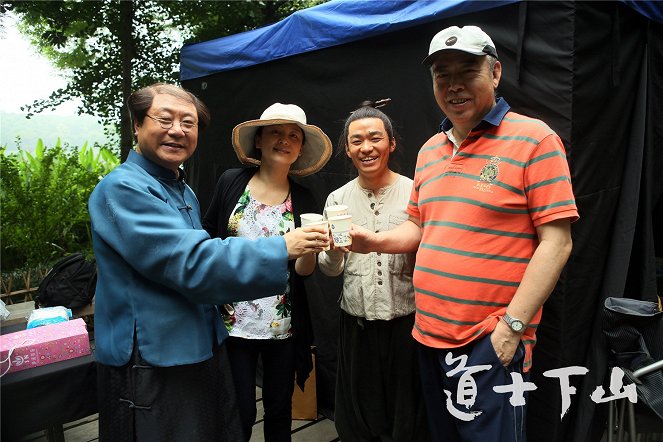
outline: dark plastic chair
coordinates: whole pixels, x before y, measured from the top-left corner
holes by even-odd
[[[625,374],[625,385],[635,384],[637,393],[637,405],[625,398],[610,402],[608,417],[608,442],[613,442],[616,435],[618,442],[624,442],[628,436],[628,442],[639,442],[637,438],[642,434],[655,435],[657,441],[663,440],[663,314],[657,303],[626,298],[607,298],[604,304],[603,315],[604,333],[611,356],[611,366],[621,368]]]
[[[659,440],[663,440],[663,421],[648,410],[644,409],[636,414],[636,406],[627,399],[619,399],[621,400],[609,403],[608,428],[608,442],[614,442],[615,434],[617,437],[617,442],[624,442],[624,437],[628,435],[628,442],[641,442],[638,438],[638,433],[647,433],[649,434],[659,432],[661,437]],[[663,359],[632,372],[631,376],[636,382],[641,381],[649,374],[654,372],[663,370]],[[628,421],[628,430],[625,426],[624,422],[626,412]]]

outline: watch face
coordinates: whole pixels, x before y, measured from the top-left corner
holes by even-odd
[[[511,327],[514,331],[518,332],[522,331],[523,327],[523,323],[522,322],[518,320],[515,320],[511,322]]]

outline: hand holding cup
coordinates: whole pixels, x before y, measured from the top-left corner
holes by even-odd
[[[298,258],[308,254],[321,252],[330,246],[329,235],[325,226],[321,225],[307,225],[307,226],[295,229],[285,234],[284,236],[288,253],[289,260]]]
[[[309,227],[309,226],[322,227],[327,235],[329,241],[329,227],[328,222],[324,219],[323,215],[314,213],[305,213],[300,216],[301,220],[301,224],[302,228]],[[322,250],[329,250],[329,245],[328,245]]]

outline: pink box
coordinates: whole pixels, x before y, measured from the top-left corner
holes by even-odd
[[[33,328],[0,336],[0,373],[13,372],[57,362],[90,354],[90,344],[86,325],[83,319],[79,318],[70,321]],[[10,360],[6,360],[10,351],[11,355]]]

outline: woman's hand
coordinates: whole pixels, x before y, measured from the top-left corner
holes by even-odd
[[[289,260],[295,259],[313,253],[319,253],[329,246],[329,235],[326,229],[322,226],[306,226],[291,231],[285,234],[284,237],[286,244]]]

